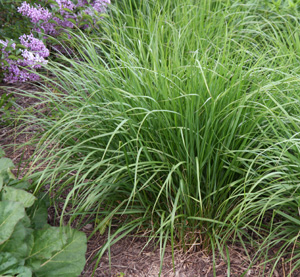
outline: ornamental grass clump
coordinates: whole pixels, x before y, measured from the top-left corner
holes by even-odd
[[[250,245],[261,252],[255,257],[249,255],[249,269],[255,261],[270,261],[274,267],[284,254],[292,272],[299,267],[298,218],[299,196],[299,132],[299,55],[300,44],[295,34],[300,28],[296,15],[276,12],[252,0],[247,4],[206,1],[200,4],[194,0],[144,1],[137,2],[119,1],[103,22],[99,35],[74,34],[70,42],[78,54],[75,60],[64,57],[64,65],[52,62],[47,66],[56,79],[43,79],[49,83],[42,93],[43,101],[52,108],[49,115],[28,115],[24,118],[41,126],[38,149],[31,163],[33,171],[38,164],[42,170],[31,175],[36,193],[48,185],[55,196],[54,203],[59,202],[67,188],[69,192],[64,202],[63,214],[70,215],[70,221],[82,218],[82,225],[89,218],[102,235],[108,226],[109,234],[107,242],[98,253],[99,260],[108,247],[133,230],[148,230],[151,234],[150,239],[158,239],[162,260],[167,242],[190,251],[195,244],[211,250],[214,255],[217,249],[225,259],[229,243],[240,243],[248,254]],[[281,246],[274,256],[268,257],[268,248]],[[114,234],[111,228],[117,224]]]

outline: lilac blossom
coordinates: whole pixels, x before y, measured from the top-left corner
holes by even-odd
[[[64,17],[65,20],[62,20],[54,16],[53,19],[54,20],[56,21],[59,26],[65,28],[65,27],[72,28],[74,27],[74,24],[67,20],[67,19],[71,18],[75,20],[75,22],[77,17],[74,11],[77,7],[72,1],[68,0],[56,0],[60,10],[59,9],[59,14]],[[63,9],[66,8],[73,12],[73,14]]]
[[[83,0],[78,0],[76,5],[70,0],[56,0],[57,6],[50,4],[51,9],[57,10],[53,13],[39,4],[31,7],[25,0],[17,10],[23,15],[29,18],[34,25],[32,31],[55,37],[68,28],[74,28],[75,24],[78,26],[83,14],[87,14],[93,17],[96,22],[96,13],[105,13],[108,4],[110,4],[110,0],[95,0],[91,1]],[[32,33],[29,35],[23,35],[19,38],[22,45],[27,48],[19,51],[21,58],[17,60],[8,58],[12,51],[5,50],[9,43],[8,39],[7,41],[0,40],[0,49],[3,54],[4,59],[0,62],[0,66],[4,71],[4,81],[10,83],[31,81],[35,81],[39,79],[38,75],[34,73],[35,70],[40,68],[47,63],[46,59],[50,53],[42,41],[34,37]],[[15,43],[10,44],[13,50],[17,50]],[[88,24],[80,27],[84,29],[90,26]],[[5,59],[6,63],[3,62]]]
[[[93,9],[100,13],[104,13],[106,10],[107,4],[110,4],[110,0],[95,0],[93,4],[92,5]]]
[[[72,10],[77,7],[76,6],[71,0],[56,0],[57,3],[60,9],[66,8],[70,10]]]
[[[30,18],[32,23],[38,23],[40,20],[47,21],[50,19],[51,19],[52,15],[50,11],[47,9],[40,6],[42,5],[38,5],[35,7],[30,6],[27,2],[23,2],[20,7],[17,8],[18,12],[22,14],[24,16],[26,16]]]
[[[88,4],[87,0],[78,0],[77,5],[77,7],[83,7]]]
[[[91,6],[82,11],[84,13],[82,14],[87,14],[93,17],[94,15],[95,17],[95,10],[98,13],[102,13],[106,12],[107,3],[108,4],[110,4],[110,0],[96,0],[91,3]],[[78,5],[83,6],[83,3],[86,3],[82,1],[83,2],[78,3]]]
[[[33,34],[29,34],[31,35],[23,35],[19,37],[21,44],[28,48],[30,48],[31,51],[37,53],[42,57],[48,57],[49,55],[49,51],[46,47],[42,41],[34,37]]]
[[[5,50],[6,46],[7,48],[10,42],[9,40],[4,41],[0,39],[0,44],[2,44],[2,50],[5,56],[7,55],[8,56]],[[12,43],[11,45],[10,43],[10,48],[11,46],[14,50],[16,46],[16,43]]]
[[[7,66],[2,62],[1,66],[4,71],[4,81],[10,83],[22,82],[31,81],[35,81],[39,79],[39,76],[32,71],[40,68],[48,62],[44,59],[50,55],[49,51],[43,43],[43,42],[33,37],[32,33],[31,35],[24,35],[19,38],[22,45],[26,47],[26,49],[22,49],[21,52],[22,59],[17,60],[13,60],[9,58],[10,52],[5,50],[9,43],[8,39],[7,41],[0,40],[0,45],[2,45],[2,53],[4,54],[4,58],[7,63]],[[14,42],[11,46],[15,51],[16,45]]]
[[[94,0],[89,5],[87,0],[79,0],[76,5],[70,0],[55,0],[57,4],[59,9],[57,12],[59,14],[64,18],[62,19],[51,13],[48,9],[41,7],[41,5],[37,5],[34,7],[29,5],[26,1],[22,3],[21,7],[18,8],[18,12],[25,16],[29,17],[34,26],[33,30],[40,33],[42,31],[46,35],[56,36],[66,28],[74,28],[74,23],[67,19],[73,19],[77,24],[78,20],[78,16],[82,16],[82,14],[87,14],[91,16],[95,16],[95,12],[102,13],[106,11],[107,4],[110,4],[110,0]],[[89,7],[76,14],[76,8],[83,8],[87,6]],[[72,13],[68,11],[64,10],[64,8],[69,9]],[[55,7],[52,3],[50,6],[53,8]],[[51,18],[52,22],[48,22],[50,21]]]

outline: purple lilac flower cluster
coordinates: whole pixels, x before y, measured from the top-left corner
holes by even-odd
[[[56,37],[67,28],[75,28],[73,27],[78,24],[84,13],[94,17],[95,17],[97,13],[105,13],[108,4],[110,4],[110,0],[95,0],[91,1],[83,0],[78,0],[76,5],[70,0],[55,0],[56,4],[50,4],[51,11],[47,8],[42,7],[40,4],[33,6],[24,1],[17,10],[24,16],[28,17],[33,25],[32,33],[33,32],[39,33]],[[21,59],[11,59],[11,52],[8,48],[16,50],[16,44],[7,41],[0,40],[0,48],[3,54],[0,60],[0,66],[4,72],[4,81],[10,83],[31,81],[35,81],[39,79],[38,75],[34,73],[35,70],[40,68],[48,62],[45,60],[50,54],[44,43],[31,34],[29,35],[23,35],[19,38],[21,43],[25,49],[19,50]],[[82,28],[88,27],[88,25],[84,25]]]
[[[84,10],[83,9],[83,13],[88,14],[92,16],[94,16],[96,10],[99,13],[103,13],[107,10],[106,9],[107,4],[110,4],[110,0],[95,0],[91,5],[91,6]],[[81,7],[82,6],[88,1],[82,1],[81,0],[80,5],[78,1],[78,3]]]
[[[10,58],[11,51],[5,51],[9,43],[9,40],[4,41],[0,39],[0,47],[4,56],[6,63],[5,65],[2,61],[1,66],[4,71],[4,81],[9,83],[22,82],[31,81],[29,80],[35,81],[39,79],[39,76],[31,71],[34,71],[39,68],[43,65],[48,64],[45,58],[49,56],[49,51],[46,47],[43,42],[37,39],[32,35],[23,35],[19,38],[21,43],[27,49],[22,49],[21,52],[22,59],[15,60]],[[14,43],[9,46],[14,49],[16,49],[16,44]]]
[[[17,10],[24,16],[26,16],[30,18],[32,23],[36,24],[37,23],[41,20],[46,21],[48,21],[52,16],[48,9],[44,8],[40,5],[38,5],[35,7],[29,6],[31,5],[26,2],[23,2],[21,6]]]
[[[110,0],[95,0],[90,3],[86,0],[79,0],[76,5],[70,0],[55,0],[58,5],[50,4],[51,8],[54,9],[58,6],[58,11],[55,13],[50,13],[48,9],[44,8],[39,5],[34,6],[30,6],[26,1],[22,3],[18,10],[22,15],[29,17],[34,26],[33,30],[39,33],[42,32],[47,35],[56,36],[66,28],[74,28],[74,21],[77,24],[82,15],[83,14],[87,14],[95,17],[95,13],[104,13],[106,10],[108,4],[110,4]]]

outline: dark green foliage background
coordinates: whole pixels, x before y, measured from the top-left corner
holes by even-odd
[[[22,34],[29,34],[31,30],[32,25],[29,19],[23,16],[17,11],[17,7],[19,7],[24,0],[0,0],[0,39],[4,39],[7,38],[17,40]],[[32,4],[40,2],[40,1],[33,0],[28,1],[28,3]]]

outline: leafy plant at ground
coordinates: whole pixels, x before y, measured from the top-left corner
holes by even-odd
[[[52,227],[47,224],[47,208],[45,202],[42,198],[38,199],[26,190],[29,186],[28,182],[16,180],[10,170],[13,166],[12,160],[4,157],[4,153],[0,148],[0,254],[0,276],[22,276],[26,277],[31,276],[79,276],[85,264],[86,240],[85,234],[67,227]]]
[[[64,213],[70,215],[71,221],[89,216],[96,224],[95,231],[109,229],[108,241],[98,253],[98,263],[107,248],[132,230],[146,229],[151,232],[150,239],[157,239],[163,260],[166,244],[179,245],[188,251],[194,243],[211,250],[214,256],[217,250],[226,258],[228,243],[240,243],[248,254],[248,244],[259,250],[256,257],[248,256],[250,265],[259,260],[269,261],[275,266],[285,256],[292,272],[299,267],[299,199],[300,115],[299,72],[300,42],[296,34],[300,31],[300,25],[296,15],[277,12],[261,4],[261,1],[204,1],[182,0],[129,2],[124,0],[116,3],[108,18],[104,20],[98,35],[74,34],[70,42],[78,54],[74,59],[62,57],[68,66],[53,62],[47,66],[55,79],[43,78],[50,85],[43,88],[42,96],[48,107],[52,107],[51,113],[37,117],[28,113],[23,119],[41,126],[38,138],[38,149],[31,163],[32,171],[39,167],[43,170],[31,174],[35,193],[49,183],[58,203],[67,188],[69,192],[64,205]],[[280,246],[275,256],[268,257],[268,249],[273,246]],[[115,233],[111,234],[111,227],[117,220],[121,220]]]

